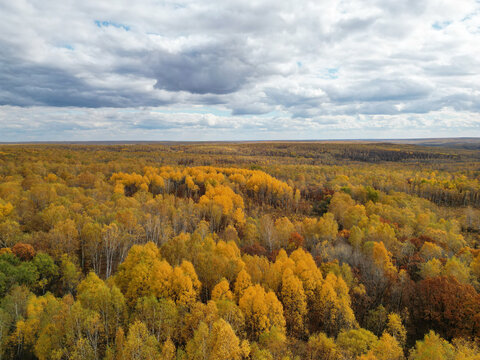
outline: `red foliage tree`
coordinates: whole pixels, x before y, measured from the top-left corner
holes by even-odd
[[[267,254],[267,250],[261,245],[257,242],[255,242],[255,243],[249,246],[246,246],[242,248],[242,251],[247,254],[251,255],[266,256]]]
[[[433,329],[447,339],[451,339],[455,337],[472,337],[480,335],[480,296],[471,285],[459,283],[454,277],[440,276],[442,277],[430,278],[426,279],[419,282],[415,285],[414,290],[410,295],[410,311],[413,328],[412,330],[420,339],[428,330]]]
[[[297,232],[292,232],[288,240],[288,249],[289,251],[293,251],[299,248],[299,247],[303,247],[304,243],[304,238]]]
[[[17,257],[24,261],[27,261],[32,259],[35,255],[35,251],[33,247],[31,245],[22,243],[17,243],[17,244],[13,246],[12,251]]]

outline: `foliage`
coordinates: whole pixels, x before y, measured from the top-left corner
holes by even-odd
[[[450,359],[478,359],[480,335],[480,157],[475,150],[376,143],[269,142],[249,143],[46,145],[0,145],[0,358],[51,359],[304,359]]]

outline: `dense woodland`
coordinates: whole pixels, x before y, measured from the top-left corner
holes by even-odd
[[[367,360],[480,359],[480,150],[442,146],[429,147],[410,144],[364,143],[267,142],[263,143],[65,144],[0,145],[0,359],[47,359],[284,360],[288,359]]]

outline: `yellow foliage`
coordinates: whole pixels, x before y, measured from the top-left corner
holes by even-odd
[[[387,251],[383,242],[375,242],[373,245],[373,259],[376,265],[383,270],[386,274],[391,275],[396,274],[396,269],[393,264],[391,260],[391,253]]]
[[[234,297],[232,291],[231,293],[229,282],[225,279],[223,279],[213,288],[211,297],[213,301],[222,300],[233,300]]]
[[[234,292],[237,299],[237,301],[241,298],[247,288],[249,288],[252,284],[251,278],[249,274],[243,269],[238,273],[234,286]]]
[[[283,307],[273,292],[266,293],[262,286],[258,285],[253,285],[246,289],[239,301],[239,306],[245,316],[246,327],[251,337],[255,339],[263,332],[269,330],[273,325],[280,329],[285,329],[285,320],[283,316]]]

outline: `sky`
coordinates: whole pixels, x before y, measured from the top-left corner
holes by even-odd
[[[369,139],[480,136],[480,0],[264,0],[105,1],[95,0],[0,0],[0,141],[187,140]]]

